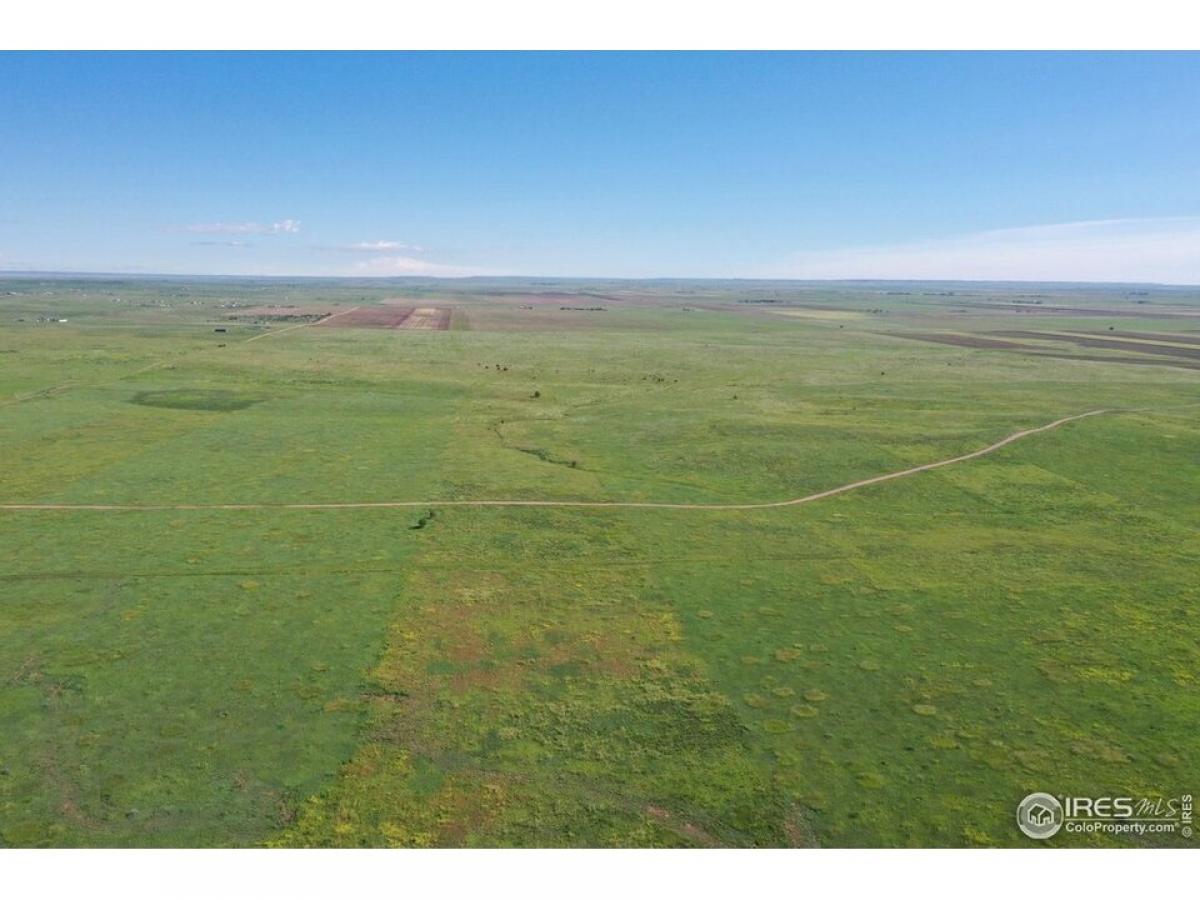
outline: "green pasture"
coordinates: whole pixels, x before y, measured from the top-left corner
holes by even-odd
[[[1175,293],[1137,303],[1114,289],[1048,288],[1045,303],[1091,310],[1015,316],[1002,286],[945,296],[936,286],[901,294],[861,287],[527,283],[10,281],[0,299],[0,504],[179,505],[429,501],[409,509],[0,510],[0,846],[1030,846],[1014,825],[1015,804],[1028,792],[1178,797],[1200,785],[1200,587],[1200,393],[1188,360],[1130,364],[1126,353],[1055,347],[1071,359],[925,342],[898,333],[984,334],[1009,329],[1200,333],[1200,296]],[[780,500],[971,451],[1022,429],[1095,408],[1130,410],[1073,422],[983,458],[797,507],[750,511],[446,507],[451,499],[540,499],[739,503]],[[311,326],[269,336],[270,323],[231,322],[229,304],[367,305],[396,296],[456,308],[455,328],[441,333]],[[603,313],[520,308],[547,290],[583,292]],[[1182,837],[1062,836],[1052,846],[1187,845]],[[776,315],[773,307],[854,311],[855,317]]]

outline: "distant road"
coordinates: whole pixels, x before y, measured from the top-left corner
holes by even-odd
[[[279,329],[270,330],[246,339],[242,343],[246,343],[262,339],[268,337],[285,333],[302,328],[324,323],[344,315],[354,312],[360,308],[359,305],[351,308],[328,315],[321,319],[289,326]]]
[[[868,486],[975,459],[994,452],[1021,439],[1057,428],[1069,422],[1103,414],[1133,410],[1097,409],[1057,419],[1045,425],[1018,431],[984,448],[958,456],[856,481],[806,496],[773,502],[716,504],[620,501],[526,500],[424,500],[322,503],[172,504],[0,504],[0,510],[15,511],[89,511],[112,512],[208,510],[316,510],[439,507],[542,507],[565,508],[623,508],[727,511],[768,509],[806,504]]]

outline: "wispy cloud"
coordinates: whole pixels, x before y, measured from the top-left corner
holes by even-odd
[[[354,269],[355,274],[366,276],[418,276],[422,275],[442,277],[464,277],[489,273],[483,270],[437,263],[415,257],[400,255],[382,255],[356,262]]]
[[[418,254],[423,253],[425,248],[419,245],[393,240],[365,240],[350,243],[313,245],[312,249],[321,251],[354,254],[375,254],[375,255],[396,253],[405,254]]]
[[[236,240],[197,240],[190,243],[195,246],[233,247],[251,247],[255,245],[251,242]]]
[[[420,253],[424,251],[421,246],[392,240],[378,240],[374,241],[362,241],[345,245],[340,245],[334,248],[350,252],[378,253],[392,251],[401,251],[413,253]]]
[[[270,223],[246,222],[220,222],[191,224],[183,226],[180,230],[195,234],[227,234],[250,235],[293,234],[298,233],[301,229],[301,221],[293,219],[285,219]]]
[[[796,253],[761,276],[809,279],[931,279],[1144,282],[1200,284],[1200,217],[1095,220],[994,230],[921,241]]]

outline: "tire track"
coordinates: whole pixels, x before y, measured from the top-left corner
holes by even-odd
[[[801,497],[777,501],[753,503],[685,503],[618,501],[527,500],[515,499],[370,501],[331,503],[157,504],[0,504],[0,511],[84,511],[109,512],[226,510],[231,511],[276,510],[328,510],[448,507],[510,507],[656,509],[714,511],[758,510],[802,505],[865,487],[980,458],[1027,437],[1052,430],[1070,422],[1108,413],[1139,411],[1135,410],[1097,409],[1056,419],[1044,425],[1017,431],[998,441],[976,451],[852,482]]]

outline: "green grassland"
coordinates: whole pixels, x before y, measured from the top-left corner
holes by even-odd
[[[1200,361],[1183,352],[1200,336],[1200,293],[1183,290],[991,285],[797,285],[788,283],[119,281],[13,278],[0,281],[0,503],[188,505],[430,501],[405,509],[0,510],[0,846],[1030,846],[1014,825],[1015,803],[1028,792],[1178,797],[1200,785],[1200,586]],[[800,506],[758,510],[453,507],[439,499],[536,499],[735,503],[781,500],[978,449],[1015,431],[1095,408],[1121,409],[1018,441],[989,456]],[[304,326],[229,316],[258,305],[370,306],[389,298],[454,309],[450,331]],[[1050,846],[1189,845],[1181,836],[1059,836]],[[954,345],[977,337],[1014,347]]]

